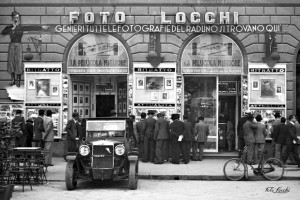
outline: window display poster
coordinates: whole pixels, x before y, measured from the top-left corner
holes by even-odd
[[[286,88],[285,81],[285,74],[250,74],[249,77],[249,82],[251,85],[249,88],[250,99],[249,100],[249,104],[285,104],[285,99],[286,91],[285,93]]]

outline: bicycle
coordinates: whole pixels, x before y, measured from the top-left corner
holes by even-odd
[[[278,180],[282,178],[284,174],[284,165],[282,161],[276,158],[269,157],[268,159],[266,156],[266,152],[264,152],[260,151],[260,160],[257,167],[254,167],[254,164],[248,163],[246,161],[247,156],[248,148],[249,147],[245,146],[241,158],[233,158],[229,160],[224,164],[223,171],[225,177],[230,180],[236,181],[240,180],[245,177],[247,180],[248,178],[248,164],[251,168],[251,169],[255,175],[263,175],[267,180],[271,180],[273,181]]]

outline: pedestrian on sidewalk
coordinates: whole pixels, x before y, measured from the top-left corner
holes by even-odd
[[[228,146],[228,151],[232,151],[232,148],[234,148],[233,143],[234,145],[235,135],[234,128],[233,124],[229,118],[229,116],[227,115],[225,116],[226,122],[226,139]]]
[[[183,138],[180,145],[183,159],[184,163],[186,164],[190,162],[191,142],[192,144],[193,134],[193,127],[191,123],[191,122],[188,121],[188,117],[187,115],[183,115],[184,125],[184,129]]]
[[[167,145],[169,138],[169,130],[170,130],[169,126],[169,122],[165,119],[164,118],[164,113],[158,113],[157,116],[154,133],[155,147],[155,151],[157,159],[157,160],[154,161],[154,164],[163,164],[164,160],[168,159],[167,158],[167,154],[168,148],[167,150],[168,145]]]
[[[52,112],[51,110],[47,110],[46,113],[46,117],[43,124],[45,130],[45,134],[43,136],[44,144],[44,148],[50,152],[45,155],[45,164],[49,166],[53,166],[52,163],[52,150],[54,139],[54,126],[52,118]]]
[[[278,159],[282,160],[282,159],[286,146],[287,137],[289,130],[288,126],[284,123],[286,123],[286,119],[285,117],[281,117],[281,124],[277,125],[277,126],[273,135],[273,139],[276,144],[275,145],[275,157]]]
[[[296,127],[294,126],[296,119],[297,118],[293,115],[290,115],[287,124],[289,131],[287,135],[286,146],[286,148],[282,157],[283,164],[284,163],[286,163],[286,161],[290,153],[292,153],[292,155],[295,161],[297,162],[299,168],[300,166],[300,162],[299,153],[295,151],[293,151],[294,147],[295,144],[299,143],[299,140],[296,135]]]
[[[209,132],[209,127],[204,121],[204,117],[202,116],[198,117],[199,121],[196,125],[195,123],[194,132],[194,138],[195,140],[193,144],[193,160],[197,160],[202,161],[203,157],[203,154],[204,146],[207,141],[207,136],[209,135],[210,131]]]
[[[252,114],[248,114],[247,117],[247,121],[244,123],[243,128],[245,144],[248,148],[247,159],[247,163],[252,164],[253,164],[254,149],[255,139],[255,130],[257,129],[257,125],[255,125],[253,119],[254,121],[254,117]]]
[[[20,136],[16,136],[15,139],[15,146],[18,147],[26,147],[27,143],[27,139],[28,135],[27,131],[24,117],[22,115],[22,110],[16,110],[16,113],[15,118],[11,121],[12,127],[13,128],[19,127],[15,130],[19,129],[21,129],[20,130],[22,134]]]
[[[260,121],[262,121],[262,117],[261,115],[257,115],[255,119],[256,119],[257,123],[256,122],[257,128],[255,132],[255,163],[258,163],[260,159],[260,152],[263,152],[265,144],[265,139],[267,135],[266,128],[265,124]]]
[[[139,157],[143,159],[144,157],[144,136],[142,132],[144,125],[145,125],[146,113],[142,112],[141,114],[141,118],[139,122],[136,125],[137,132],[139,141],[138,144],[139,153]]]
[[[183,122],[179,120],[179,114],[172,114],[171,118],[173,121],[170,125],[170,136],[171,150],[171,154],[172,164],[179,164],[180,160],[180,144],[182,140],[184,131],[184,124]]]
[[[33,146],[36,147],[43,147],[43,143],[42,138],[43,133],[45,130],[43,125],[44,119],[44,110],[40,110],[38,111],[39,115],[38,117],[34,119],[33,132]]]
[[[130,119],[132,120],[133,132],[132,136],[133,142],[133,144],[134,148],[138,148],[138,144],[139,140],[138,137],[136,124],[137,124],[135,120],[136,119],[135,115],[130,115]]]
[[[76,112],[75,111],[72,115],[72,119],[70,119],[67,123],[66,128],[65,126],[65,130],[67,133],[67,152],[76,152],[76,139],[78,136],[78,127],[79,114]]]
[[[26,121],[26,129],[28,134],[27,137],[27,143],[26,147],[32,147],[33,133],[33,120],[30,116]]]
[[[154,132],[156,121],[157,120],[153,118],[155,113],[155,111],[153,110],[149,110],[147,114],[149,118],[145,119],[145,123],[143,128],[142,133],[144,136],[144,159],[141,161],[145,162],[149,162],[147,161],[154,162]]]
[[[276,112],[274,116],[275,117],[275,121],[272,124],[270,130],[270,137],[272,138],[271,151],[270,156],[274,157],[276,153],[276,143],[274,139],[274,137],[275,131],[277,126],[281,124],[281,116],[279,112]]]
[[[245,144],[244,139],[244,135],[243,126],[244,124],[247,120],[247,115],[251,113],[250,110],[246,110],[248,111],[245,111],[244,115],[238,122],[237,128],[238,134],[238,145],[239,153],[239,157],[241,157],[241,155],[242,155]]]

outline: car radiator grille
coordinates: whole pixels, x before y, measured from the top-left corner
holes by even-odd
[[[94,145],[93,148],[93,162],[92,167],[96,169],[105,168],[113,168],[113,147],[111,144],[110,146],[106,145]]]

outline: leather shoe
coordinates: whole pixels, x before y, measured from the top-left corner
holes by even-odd
[[[159,161],[155,162],[153,163],[155,164],[163,164],[163,162],[157,162]]]
[[[148,161],[143,159],[142,162],[147,163]]]
[[[179,164],[179,162],[173,162],[173,161],[170,163],[175,164]]]

